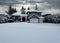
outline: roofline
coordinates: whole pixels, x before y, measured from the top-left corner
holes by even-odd
[[[39,19],[39,16],[38,16],[34,14],[32,15],[27,19],[30,19],[30,17],[34,16],[34,15],[38,17]]]
[[[25,12],[40,12],[43,13],[41,11],[37,10],[28,10]]]

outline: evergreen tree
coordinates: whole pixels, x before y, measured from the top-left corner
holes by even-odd
[[[35,10],[38,10],[37,4],[35,7]]]
[[[11,15],[16,12],[17,12],[16,7],[15,9],[11,7],[13,6],[10,5],[8,11],[5,12],[8,13],[10,15]]]
[[[22,6],[21,10],[21,14],[25,14],[25,10],[27,10]]]

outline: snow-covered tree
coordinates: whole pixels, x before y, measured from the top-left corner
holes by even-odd
[[[38,6],[36,4],[35,9],[36,10],[38,10]]]
[[[10,5],[8,11],[5,12],[8,13],[10,15],[11,15],[16,12],[17,12],[16,7],[15,9],[11,7],[13,6]]]
[[[25,14],[25,10],[27,10],[22,6],[21,10],[21,14]]]
[[[45,17],[45,22],[54,23],[60,23],[60,16],[58,14],[55,14],[51,15]]]
[[[0,23],[4,23],[7,22],[8,18],[3,16],[0,16]]]

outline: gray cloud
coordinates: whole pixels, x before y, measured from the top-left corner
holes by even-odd
[[[60,9],[60,0],[43,0],[43,2],[47,2],[52,5],[50,6],[52,7]]]
[[[52,5],[48,6],[50,7],[60,9],[60,0],[0,0],[0,6],[1,4],[6,5],[11,4],[22,3],[21,1],[35,2],[36,4],[36,2],[41,3],[45,3],[46,2]]]
[[[57,9],[56,11],[59,11],[60,10],[60,0],[0,0],[0,5],[13,5],[13,4],[22,4],[22,3],[26,3],[27,2],[27,3],[32,3],[35,4],[35,3],[39,3],[39,6],[38,6],[40,10],[46,10],[46,11],[50,9],[53,9],[52,11],[54,11],[54,9]],[[48,9],[46,10],[46,9]],[[25,1],[25,2],[24,2]]]
[[[0,5],[11,5],[19,3],[19,1],[15,0],[0,0]]]

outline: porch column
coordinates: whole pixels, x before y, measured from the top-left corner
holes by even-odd
[[[22,15],[21,17],[21,23],[22,21]]]

